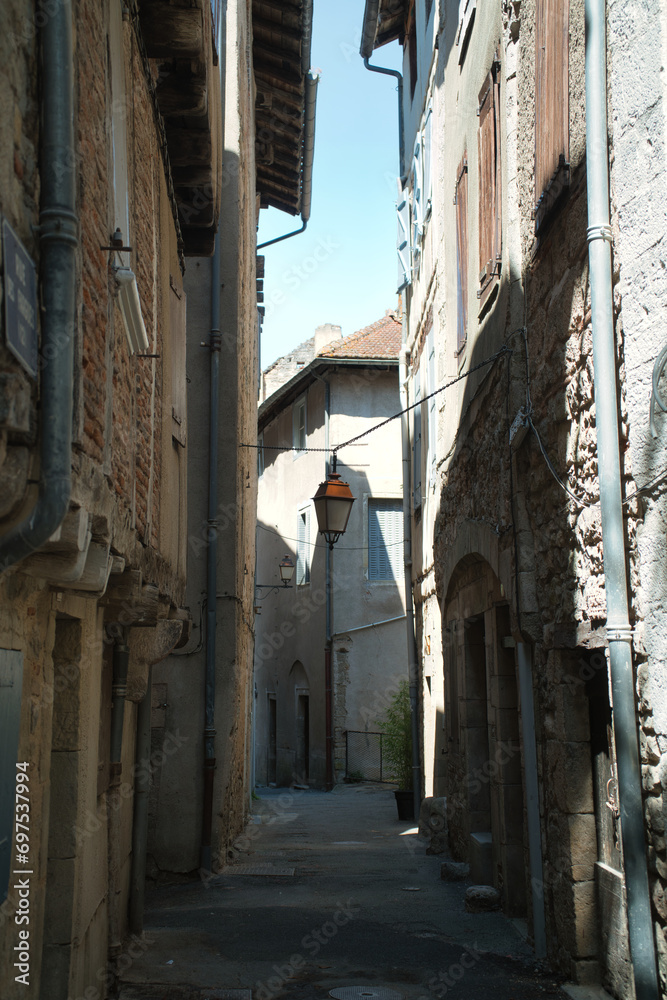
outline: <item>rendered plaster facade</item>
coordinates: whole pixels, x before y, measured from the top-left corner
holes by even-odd
[[[400,425],[397,420],[340,452],[337,470],[356,498],[345,534],[336,543],[331,558],[331,619],[327,630],[327,547],[318,532],[312,497],[327,471],[326,456],[322,451],[292,452],[294,406],[306,399],[307,448],[324,449],[327,435],[331,447],[363,432],[400,409],[395,360],[334,359],[319,355],[283,388],[283,398],[274,404],[269,396],[260,409],[260,431],[263,436],[263,469],[258,489],[257,586],[279,581],[278,562],[288,553],[297,566],[292,589],[258,590],[259,613],[255,620],[255,772],[257,783],[305,784],[323,788],[327,781],[326,752],[331,753],[333,781],[345,777],[346,732],[377,733],[378,719],[407,670],[403,578],[369,579],[368,555],[369,505],[380,498],[401,507]],[[298,521],[305,516],[308,524],[309,580],[299,584]],[[328,631],[331,638],[331,742],[327,752],[326,697],[326,658]],[[329,388],[329,417],[325,416],[325,381]],[[402,531],[398,543],[402,564]]]

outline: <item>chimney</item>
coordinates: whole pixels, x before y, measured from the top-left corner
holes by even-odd
[[[323,349],[335,341],[342,339],[342,330],[341,326],[328,323],[315,328],[315,356],[319,355]]]

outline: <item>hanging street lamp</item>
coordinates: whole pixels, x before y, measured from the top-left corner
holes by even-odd
[[[291,589],[291,582],[294,572],[295,567],[294,563],[287,553],[279,564],[279,572],[283,589]],[[273,590],[279,591],[281,587],[277,584],[263,584],[255,583],[256,600],[264,599],[256,592],[259,590],[264,589],[268,590],[266,596]],[[255,605],[255,614],[259,613],[258,609],[258,605]]]
[[[341,535],[345,532],[354,500],[348,483],[342,481],[340,475],[336,473],[336,455],[334,451],[333,460],[333,471],[328,474],[325,482],[320,485],[313,499],[318,525],[319,533],[323,534],[331,550]]]

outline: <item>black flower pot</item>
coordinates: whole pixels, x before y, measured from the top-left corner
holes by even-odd
[[[412,790],[395,790],[394,793],[396,800],[399,820],[415,820],[414,807],[414,795]]]

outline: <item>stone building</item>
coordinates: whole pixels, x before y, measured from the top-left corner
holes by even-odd
[[[665,685],[664,474],[667,444],[661,387],[665,340],[660,321],[667,295],[663,248],[666,197],[664,58],[666,11],[661,0],[644,4],[578,2],[477,4],[473,0],[366,0],[361,55],[381,64],[382,45],[396,41],[403,46],[398,256],[412,402],[418,402],[412,428],[413,589],[421,654],[424,792],[447,795],[449,840],[454,855],[471,863],[472,877],[498,887],[506,914],[526,917],[536,952],[576,982],[600,982],[617,998],[655,995],[653,948],[665,989],[665,852],[662,784],[667,747]],[[612,243],[607,313],[600,304],[600,263]],[[604,219],[606,174],[611,188],[611,228]],[[601,88],[584,78],[587,57]],[[611,365],[600,346],[608,325]],[[620,459],[613,502],[606,499]],[[628,596],[629,623],[617,612]],[[642,796],[635,736],[640,742]],[[603,164],[593,184],[586,175]]]
[[[153,742],[159,744],[171,729],[189,734],[186,748],[165,761],[153,784],[148,843],[149,874],[198,871],[202,880],[221,868],[247,820],[252,790],[252,676],[255,633],[253,618],[257,484],[257,450],[241,446],[256,441],[259,368],[258,329],[261,316],[263,257],[256,257],[256,234],[260,208],[274,205],[289,214],[308,218],[311,157],[306,156],[307,137],[312,137],[314,106],[310,58],[311,4],[298,1],[278,11],[273,3],[227,2],[221,41],[224,140],[222,153],[221,230],[217,251],[211,261],[187,261],[185,284],[189,305],[187,367],[190,388],[189,403],[188,522],[186,603],[194,620],[191,640],[154,670]],[[216,399],[210,389],[216,368]]]
[[[391,312],[371,326],[343,338],[340,327],[328,324],[318,328],[314,336],[263,373],[274,390],[259,407],[259,470],[256,573],[258,614],[256,618],[254,738],[256,783],[330,787],[346,775],[346,748],[348,769],[379,778],[379,743],[376,737],[378,718],[407,669],[403,569],[403,536],[400,422],[395,421],[340,451],[336,469],[356,497],[346,531],[331,552],[319,534],[312,498],[331,466],[331,449],[400,410],[397,376],[401,323]],[[287,553],[296,566],[291,589],[280,587],[279,564]]]
[[[191,744],[192,735],[166,728],[158,746],[150,746],[150,667],[189,637],[189,615],[184,606],[187,548],[186,295],[183,282],[186,255],[210,252],[218,222],[221,185],[217,24],[220,6],[203,0],[185,5],[88,0],[39,4],[11,0],[0,9],[0,205],[2,213],[2,334],[0,345],[0,853],[0,992],[4,998],[106,997],[139,943],[127,935],[141,926],[147,792],[152,775]]]

